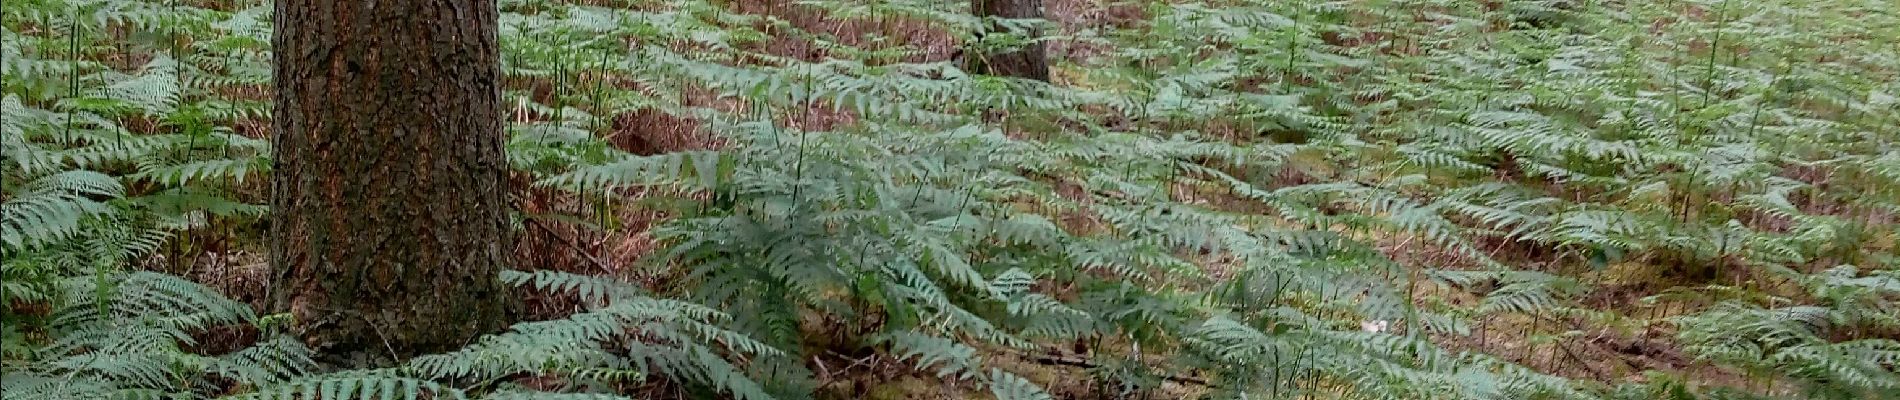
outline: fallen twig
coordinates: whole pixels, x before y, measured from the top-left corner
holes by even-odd
[[[1019,356],[1044,365],[1056,365],[1087,368],[1096,368],[1101,366],[1082,359],[1072,358],[1057,355],[1018,353]],[[1166,380],[1183,384],[1189,384],[1208,387],[1217,387],[1203,378],[1168,374],[1160,377]]]
[[[571,238],[562,235],[544,226],[531,218],[524,218],[524,223],[539,229],[559,239],[566,245],[574,250],[579,254],[587,261],[599,268],[603,272],[611,273],[615,270],[604,262],[595,257],[582,247],[575,241]]]

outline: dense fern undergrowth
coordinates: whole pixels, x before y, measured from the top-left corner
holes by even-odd
[[[6,399],[199,398],[268,399],[976,398],[1571,399],[1900,399],[1900,273],[1893,267],[1900,200],[1900,6],[1886,0],[1454,1],[1049,1],[1051,19],[984,23],[963,2],[823,0],[731,4],[706,0],[501,0],[511,160],[520,201],[562,201],[574,207],[520,207],[521,228],[648,236],[658,247],[627,265],[611,260],[565,270],[523,262],[503,277],[526,293],[573,303],[548,318],[521,323],[460,350],[373,369],[326,365],[278,328],[284,321],[217,289],[263,282],[221,282],[199,260],[258,252],[270,164],[270,4],[256,1],[10,0],[0,13],[3,169],[0,384]],[[1028,43],[1056,46],[1052,83],[968,74],[936,45],[971,54]],[[637,150],[625,144],[652,134],[623,116],[658,115],[703,136],[705,146]],[[636,210],[667,215],[649,226],[623,220]]]

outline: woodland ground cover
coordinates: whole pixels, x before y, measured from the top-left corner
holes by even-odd
[[[1046,1],[1046,20],[984,21],[959,1],[500,0],[515,266],[501,276],[527,305],[522,323],[460,349],[383,366],[329,363],[281,331],[286,317],[264,309],[271,137],[272,5],[257,1],[9,0],[0,14],[0,187],[2,389],[7,399],[120,398],[991,398],[1900,399],[1900,274],[1894,267],[1900,132],[1900,6],[1886,0],[1458,1]],[[1049,82],[964,72],[968,56],[1031,43],[1048,46]]]

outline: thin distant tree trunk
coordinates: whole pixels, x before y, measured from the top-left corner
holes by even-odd
[[[1049,72],[1043,42],[1034,42],[1014,51],[1004,51],[972,56],[970,64],[972,72],[991,75],[1010,76],[1045,81],[1049,81]],[[1013,19],[1043,19],[1042,0],[972,0],[972,9],[976,15],[983,17],[995,17]],[[991,25],[992,30],[1001,30],[999,26]]]
[[[377,1],[371,0],[277,0],[275,4],[275,169],[272,180],[271,260],[274,270],[270,300],[274,310],[292,314],[291,330],[319,351],[329,355],[382,360],[453,349],[505,326],[513,315],[512,299],[497,276],[508,256],[511,228],[505,204],[507,192],[500,99],[496,0]]]

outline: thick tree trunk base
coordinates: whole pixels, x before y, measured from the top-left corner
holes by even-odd
[[[1016,77],[1047,82],[1050,78],[1044,42],[1034,42],[1017,51],[997,52],[973,56],[969,61],[970,69],[973,73]],[[972,8],[976,15],[981,16],[1015,19],[1039,19],[1043,17],[1041,0],[972,0]],[[991,29],[1001,29],[993,25]]]
[[[387,355],[390,360],[457,349],[482,334],[498,331],[509,324],[515,305],[498,274],[509,258],[511,231],[505,200],[507,192],[495,0],[384,1],[277,0],[275,21],[276,93],[271,255],[274,272],[270,302],[274,310],[292,314],[291,330],[319,352],[335,355]]]

